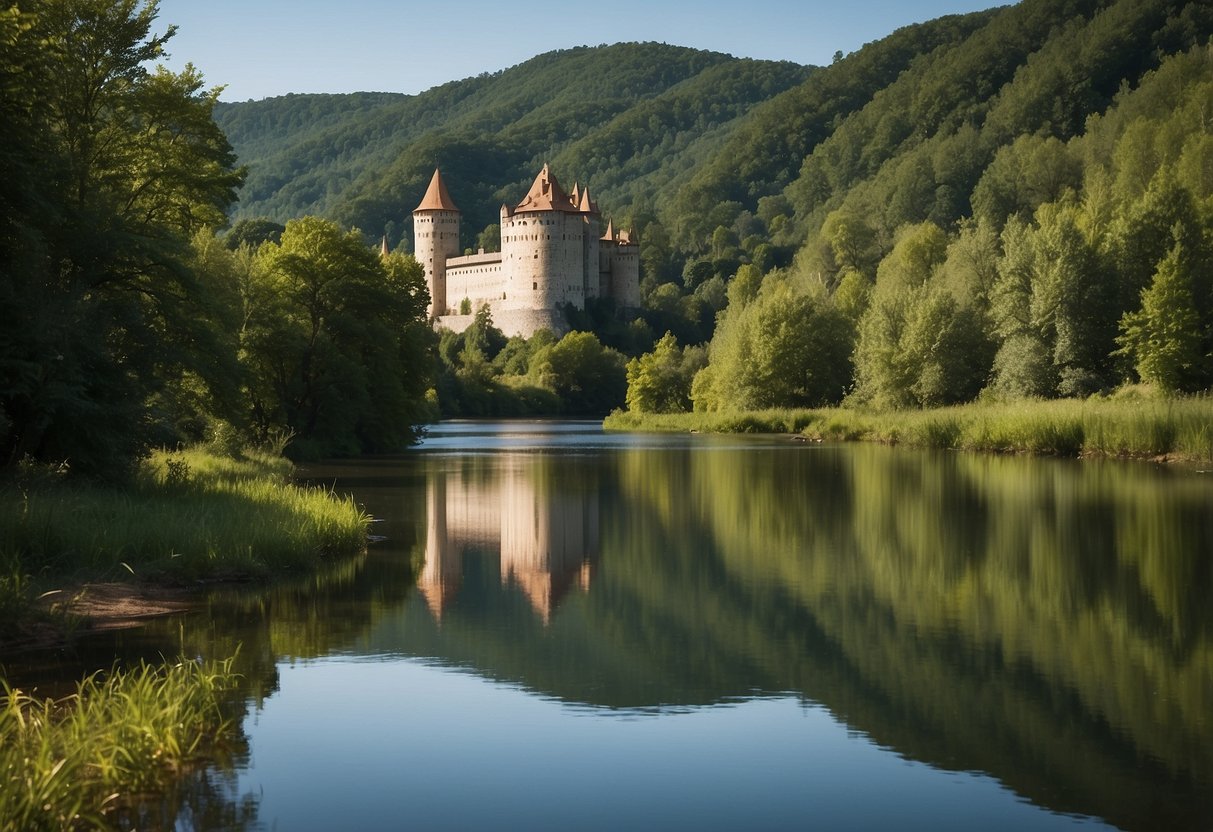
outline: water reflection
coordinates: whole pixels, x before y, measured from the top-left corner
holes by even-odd
[[[599,544],[599,518],[598,495],[593,483],[571,482],[560,488],[553,488],[551,463],[543,457],[524,455],[510,460],[491,477],[460,467],[434,470],[425,482],[427,530],[424,565],[416,584],[435,618],[440,621],[444,610],[453,602],[461,585],[464,555],[471,549],[497,553],[502,584],[518,586],[545,625],[557,605],[570,589],[588,590]]]
[[[946,769],[987,771],[1023,795],[1056,811],[1098,815],[1127,828],[1205,828],[1213,819],[1213,616],[1205,600],[1213,594],[1213,482],[1193,472],[1125,464],[916,453],[877,447],[805,448],[782,443],[629,448],[626,444],[602,449],[594,460],[504,452],[468,470],[453,469],[447,451],[424,457],[430,530],[420,587],[432,609],[439,586],[447,603],[465,568],[493,571],[476,553],[500,554],[498,593],[491,576],[479,575],[465,607],[448,609],[440,627],[430,627],[404,609],[371,632],[369,642],[385,652],[432,656],[575,703],[626,709],[687,707],[787,692],[824,705],[858,732],[906,756]],[[525,594],[544,627],[527,626],[506,600],[516,550],[543,590]],[[562,594],[592,562],[598,571],[582,600],[557,610]],[[526,530],[515,551],[504,531],[514,521]],[[548,528],[594,530],[591,537],[536,533]]]
[[[333,769],[349,769],[344,820],[363,829],[394,815],[406,790],[412,819],[426,827],[490,825],[529,793],[502,785],[502,778],[548,785],[543,817],[575,821],[590,800],[604,829],[633,821],[620,797],[585,789],[627,775],[634,790],[661,783],[645,800],[647,824],[721,826],[728,810],[740,826],[854,826],[867,805],[888,804],[888,821],[904,828],[999,828],[1008,793],[1045,810],[1016,808],[1001,827],[1045,827],[1060,813],[1095,817],[1125,829],[1213,829],[1213,477],[1177,468],[916,452],[869,446],[808,446],[766,439],[608,436],[582,425],[468,425],[435,432],[415,454],[313,468],[315,479],[355,491],[388,539],[361,558],[269,593],[218,594],[197,614],[97,643],[104,666],[118,653],[223,656],[240,647],[254,717],[244,723],[253,750],[234,795],[256,794],[262,823],[322,817]],[[941,780],[965,783],[944,808],[909,796]],[[829,760],[804,733],[808,718],[831,737]],[[468,770],[483,772],[484,806],[469,800]],[[913,762],[912,774],[888,763],[889,752]],[[748,756],[752,780],[737,771],[738,755]],[[392,772],[410,772],[408,786],[388,783]],[[694,736],[681,734],[677,720],[694,720]],[[808,789],[817,778],[832,778],[830,789]]]

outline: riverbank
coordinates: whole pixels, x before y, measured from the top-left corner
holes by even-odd
[[[142,465],[134,482],[123,488],[70,482],[57,470],[27,467],[0,486],[0,654],[50,645],[74,632],[134,625],[150,617],[182,611],[200,599],[202,591],[218,583],[265,581],[313,573],[321,564],[365,550],[369,517],[348,497],[291,482],[294,466],[282,457],[256,452],[228,455],[195,449],[156,453]],[[74,695],[54,701],[4,686],[0,701],[0,827],[53,829],[114,824],[171,786],[188,767],[240,741],[240,721],[227,712],[240,678],[230,660],[203,664],[188,661],[110,669],[83,679]]]
[[[740,433],[787,433],[824,441],[867,441],[923,447],[1006,453],[1026,453],[1075,457],[1109,457],[1198,462],[1213,462],[1213,397],[1167,398],[1123,398],[979,403],[936,409],[876,413],[844,408],[791,409],[739,412],[656,414],[615,411],[603,421],[605,430],[625,431]]]
[[[353,554],[365,548],[368,517],[351,501],[320,488],[299,486],[290,481],[293,465],[281,457],[255,452],[226,456],[197,448],[178,452],[158,452],[143,464],[134,483],[125,488],[70,483],[49,470],[26,471],[0,487],[0,649],[28,638],[44,637],[47,623],[80,601],[80,586],[119,582],[132,588],[126,597],[138,600],[140,587],[187,589],[222,581],[261,581],[311,570],[325,559]]]

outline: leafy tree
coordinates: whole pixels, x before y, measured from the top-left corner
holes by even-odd
[[[1117,339],[1123,353],[1129,356],[1142,380],[1155,384],[1164,391],[1173,392],[1194,388],[1193,381],[1204,378],[1200,348],[1201,344],[1200,323],[1190,286],[1182,247],[1178,242],[1159,265],[1151,286],[1142,291],[1140,310],[1123,315],[1120,325],[1121,334]]]
[[[265,242],[279,243],[286,226],[265,218],[246,218],[237,221],[227,233],[224,238],[225,245],[230,249],[234,250],[245,244],[254,250]]]
[[[672,334],[667,332],[656,344],[653,351],[628,362],[626,370],[628,386],[626,399],[628,408],[633,411],[660,413],[686,412],[691,409],[691,384],[695,374],[707,364],[706,350],[701,347],[680,348]]]
[[[296,435],[295,453],[302,455],[353,453],[398,449],[413,440],[415,423],[425,413],[424,394],[430,382],[429,333],[425,318],[427,299],[422,270],[411,257],[395,254],[384,258],[367,246],[358,232],[343,233],[335,224],[315,218],[288,221],[281,244],[267,243],[257,252],[248,302],[252,312],[242,340],[243,363],[247,366],[252,420],[261,435],[276,427],[290,428]]]
[[[532,360],[531,375],[559,396],[566,413],[584,415],[604,414],[624,403],[627,383],[624,357],[614,350],[604,347],[592,333],[574,331],[567,334],[556,343],[539,351]]]
[[[485,227],[483,231],[476,237],[476,245],[478,249],[486,252],[501,251],[501,242],[500,225],[496,223],[492,223]]]
[[[822,233],[828,242],[833,253],[835,262],[840,272],[849,270],[863,274],[874,276],[880,257],[879,249],[875,232],[864,218],[852,209],[837,209],[827,216],[822,228]]]
[[[1081,229],[1077,208],[1068,204],[1056,205],[1049,203],[1038,210],[1034,245],[1037,249],[1033,279],[1031,309],[1033,318],[1039,321],[1047,341],[1052,340],[1053,363],[1059,375],[1057,391],[1063,395],[1089,395],[1109,383],[1111,366],[1108,357],[1114,345],[1118,288],[1102,278],[1094,248]]]
[[[723,410],[774,407],[817,406],[840,401],[850,380],[850,328],[844,316],[834,307],[822,286],[794,287],[788,278],[766,280],[756,298],[747,305],[726,309],[709,348],[710,366],[693,381],[693,397],[696,410]]]
[[[157,6],[132,0],[43,0],[23,4],[0,15],[0,90],[7,142],[3,154],[6,206],[17,220],[0,232],[5,273],[0,327],[6,334],[0,353],[0,458],[67,459],[77,472],[120,477],[151,442],[172,438],[178,405],[169,401],[185,389],[174,381],[190,375],[205,390],[215,391],[231,382],[213,296],[190,266],[190,236],[205,225],[220,225],[242,179],[227,141],[212,119],[218,91],[204,91],[201,78],[191,66],[179,74],[145,66],[161,56],[175,29],[152,35]]]
[[[739,308],[757,297],[763,282],[763,274],[755,264],[746,264],[741,266],[727,288],[728,306]]]
[[[880,263],[876,273],[876,285],[882,291],[916,287],[925,284],[946,258],[948,241],[945,232],[933,223],[928,221],[919,224],[903,226],[899,231],[897,241],[892,250]]]
[[[921,286],[878,293],[861,321],[855,352],[856,378],[855,398],[881,408],[928,407],[965,401],[975,396],[984,384],[989,361],[983,328],[972,311],[961,309],[948,291],[935,282]]]

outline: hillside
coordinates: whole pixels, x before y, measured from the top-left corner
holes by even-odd
[[[1014,5],[911,25],[817,70],[648,43],[551,52],[498,74],[450,83],[418,96],[299,96],[221,108],[218,119],[251,172],[237,216],[286,218],[314,211],[394,243],[408,237],[408,215],[437,163],[464,211],[464,245],[471,247],[503,201],[517,198],[544,160],[563,178],[588,183],[605,212],[640,231],[644,320],[627,335],[599,330],[607,342],[633,353],[668,330],[684,345],[713,341],[710,371],[697,382],[700,406],[801,406],[839,401],[845,394],[875,405],[937,404],[970,399],[986,388],[1003,395],[1085,395],[1139,379],[1181,390],[1204,389],[1213,377],[1213,295],[1203,271],[1213,258],[1210,248],[1213,147],[1206,112],[1213,5],[1178,0],[1024,0]],[[1192,321],[1183,338],[1159,354],[1152,346],[1169,309]],[[1148,304],[1142,294],[1162,268],[1161,282]],[[783,345],[769,342],[772,331],[796,333]],[[755,368],[754,356],[770,356],[770,368]]]
[[[756,61],[662,44],[626,44],[558,50],[494,74],[455,81],[414,96],[388,94],[300,95],[218,106],[216,116],[250,174],[233,218],[264,216],[280,221],[311,212],[396,241],[407,235],[407,215],[435,164],[440,164],[466,213],[466,245],[495,217],[496,206],[521,192],[545,160],[565,179],[588,182],[606,210],[665,226],[679,269],[688,256],[707,250],[716,227],[733,228],[738,241],[755,233],[791,252],[812,235],[830,210],[844,204],[874,215],[883,251],[900,224],[928,219],[946,224],[971,214],[971,192],[997,152],[1022,135],[1075,137],[1091,115],[1105,111],[1121,86],[1131,87],[1164,57],[1208,37],[1210,12],[1204,6],[1170,0],[1027,0],[1016,5],[908,26],[818,71],[790,64]]]
[[[636,175],[664,182],[690,166],[673,162],[675,156],[693,158],[718,143],[717,136],[755,105],[804,80],[811,70],[793,64],[740,60],[721,54],[656,44],[623,44],[552,52],[495,74],[455,81],[414,96],[381,94],[299,95],[217,107],[215,116],[250,173],[234,218],[265,216],[279,221],[309,213],[330,216],[375,236],[386,231],[394,244],[408,230],[400,225],[422,192],[434,166],[439,164],[465,212],[465,231],[471,237],[495,219],[499,203],[522,193],[544,161],[554,161],[561,176],[590,181],[604,206],[626,207],[623,190]]]

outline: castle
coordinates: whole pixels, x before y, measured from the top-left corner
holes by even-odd
[[[602,234],[600,213],[587,188],[574,187],[571,195],[565,192],[545,164],[523,200],[512,209],[504,203],[500,210],[500,251],[460,255],[460,213],[436,168],[423,200],[413,212],[415,257],[424,267],[431,303],[428,312],[437,324],[459,332],[466,328],[483,305],[489,305],[495,325],[507,335],[528,337],[542,327],[560,334],[569,328],[562,309],[566,304],[583,311],[588,298],[613,298],[620,308],[639,308],[639,246],[630,232],[616,232],[610,222]]]

